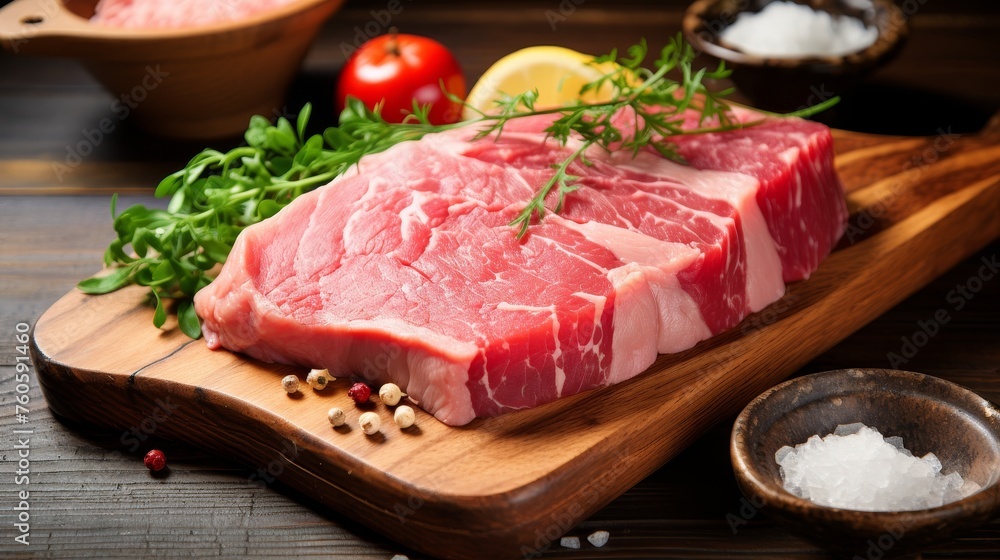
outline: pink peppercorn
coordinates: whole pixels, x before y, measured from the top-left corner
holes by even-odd
[[[162,470],[166,465],[166,459],[164,453],[154,448],[145,455],[143,461],[145,465],[150,471],[155,472]]]
[[[371,390],[369,386],[364,383],[358,382],[353,385],[348,391],[348,395],[353,399],[356,404],[360,405],[368,402],[371,394]]]

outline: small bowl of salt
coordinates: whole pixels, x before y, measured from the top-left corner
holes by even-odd
[[[949,539],[956,532],[983,524],[1000,515],[1000,409],[968,389],[947,381],[919,373],[877,369],[853,369],[826,372],[795,378],[765,392],[748,405],[738,417],[731,436],[731,455],[736,478],[741,490],[757,509],[821,545],[852,557],[872,558],[910,553]]]
[[[697,0],[688,7],[683,23],[684,34],[697,50],[724,61],[733,69],[732,80],[740,91],[757,107],[777,111],[791,111],[817,104],[835,96],[850,93],[868,73],[892,59],[901,49],[908,34],[907,15],[891,0]]]

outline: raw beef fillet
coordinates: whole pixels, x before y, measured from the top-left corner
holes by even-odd
[[[360,375],[376,385],[392,380],[439,420],[452,425],[541,404],[585,390],[626,380],[649,368],[657,354],[685,350],[782,297],[785,281],[808,277],[842,234],[846,217],[842,186],[833,169],[830,132],[823,126],[796,119],[776,119],[741,131],[686,138],[678,146],[691,165],[681,165],[647,151],[636,155],[589,150],[590,167],[575,163],[569,173],[580,176],[580,189],[569,196],[563,211],[533,225],[525,239],[518,240],[509,224],[552,172],[551,165],[579,146],[572,141],[564,148],[544,138],[545,118],[523,120],[495,139],[471,140],[476,129],[466,128],[429,136],[365,158],[359,168],[298,199],[274,217],[243,231],[219,277],[194,299],[210,348],[223,347],[267,361],[329,369],[334,375]]]
[[[757,198],[782,262],[784,281],[789,282],[805,279],[818,267],[821,260],[829,254],[842,234],[848,215],[842,187],[834,170],[832,137],[825,126],[804,120],[771,118],[758,125],[729,132],[675,137],[683,157],[696,168],[728,171],[750,175],[760,182]],[[736,117],[743,122],[761,119],[760,113],[735,108]]]

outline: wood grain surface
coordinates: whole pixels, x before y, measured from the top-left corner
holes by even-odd
[[[225,449],[206,449],[163,438],[160,429],[136,434],[56,420],[47,409],[33,372],[30,384],[31,486],[13,483],[18,442],[10,431],[24,427],[14,415],[16,346],[12,341],[0,350],[0,556],[20,558],[312,557],[387,560],[395,553],[427,557],[373,532],[288,485],[266,481]],[[124,119],[77,163],[69,157],[102,118],[113,117],[109,97],[71,60],[29,58],[0,53],[0,327],[6,340],[13,340],[16,324],[30,325],[77,281],[95,271],[109,237],[108,192],[123,192],[122,204],[164,204],[150,197],[152,184],[205,146],[154,139]],[[830,558],[827,553],[772,524],[765,513],[746,506],[734,484],[728,457],[729,420],[725,420],[665,465],[569,531],[582,539],[595,529],[609,530],[612,540],[601,550],[584,543],[580,551],[554,546],[543,557],[576,558]],[[1000,104],[1000,15],[990,1],[922,2],[911,21],[914,31],[902,56],[847,97],[828,120],[841,128],[891,134],[966,135],[980,128]],[[1000,403],[1000,283],[978,280],[983,264],[1000,256],[1000,244],[994,243],[960,263],[844,341],[800,368],[798,374],[847,367],[886,367],[926,325],[945,313],[936,335],[906,358],[903,367],[948,378]],[[545,16],[560,3],[483,2],[465,6],[439,1],[403,2],[404,11],[393,18],[405,31],[434,36],[452,47],[472,80],[501,55],[528,44],[556,43],[595,53],[627,45],[639,36],[661,37],[677,31],[685,1],[586,1],[554,29]],[[350,0],[323,32],[279,112],[291,113],[306,100],[315,103],[317,123],[330,122],[333,109],[326,103],[342,58],[341,42],[352,42],[356,27],[364,27],[386,2]],[[922,554],[926,558],[996,558],[1000,553],[1000,519]],[[15,543],[16,491],[31,489],[31,545]],[[171,469],[165,477],[150,477],[140,459],[150,447],[165,449]],[[899,172],[911,159],[935,155],[914,142],[892,156]],[[276,454],[266,464],[279,472],[286,463]],[[958,287],[975,288],[970,298],[955,299]],[[923,262],[917,260],[899,269],[902,275]],[[56,165],[69,163],[68,172],[59,173]]]
[[[151,313],[142,288],[96,297],[70,292],[37,321],[32,336],[34,360],[49,407],[62,417],[120,430],[161,423],[161,435],[234,455],[263,469],[277,456],[286,464],[274,477],[409,547],[455,559],[507,558],[544,553],[563,534],[684,449],[716,423],[738,411],[755,395],[782,379],[1000,235],[1000,143],[991,129],[976,137],[911,139],[837,132],[838,168],[848,190],[849,226],[843,242],[808,281],[792,284],[783,298],[730,331],[681,354],[661,356],[646,374],[613,387],[592,391],[532,409],[451,428],[420,412],[416,427],[402,432],[394,427],[389,409],[375,405],[385,427],[373,437],[365,437],[356,426],[357,409],[346,394],[347,379],[319,393],[307,389],[291,398],[280,389],[280,378],[292,372],[304,377],[305,371],[257,362],[229,352],[210,352],[203,341],[191,341],[170,324],[163,332],[150,328]],[[333,405],[348,411],[352,426],[333,430],[324,414]],[[908,167],[905,161],[913,151],[940,151],[936,159]]]

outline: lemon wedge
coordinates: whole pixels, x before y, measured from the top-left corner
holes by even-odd
[[[580,88],[619,67],[611,61],[597,65],[589,64],[595,57],[571,49],[555,46],[533,46],[516,51],[495,62],[479,79],[469,93],[466,103],[473,108],[484,113],[492,113],[497,111],[496,101],[507,95],[516,95],[537,88],[538,98],[535,104],[536,109],[559,107],[580,100],[587,102],[600,102],[610,100],[614,89],[608,84],[580,95]],[[476,118],[476,113],[467,106],[462,117],[466,119]]]

